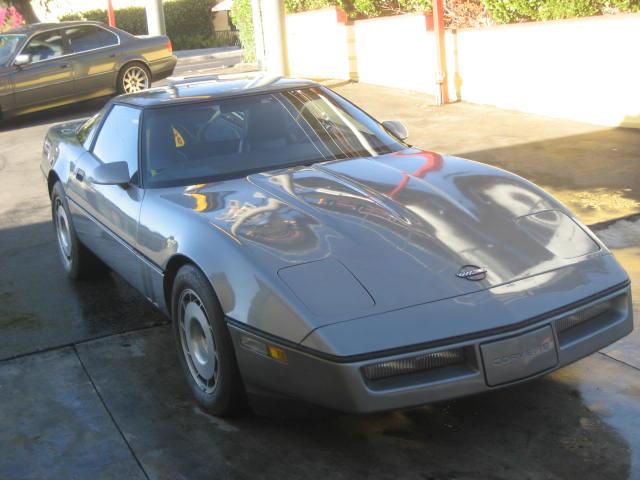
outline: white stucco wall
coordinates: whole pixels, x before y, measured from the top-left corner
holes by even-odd
[[[640,63],[637,52],[640,41],[640,13],[636,13],[544,22],[535,22],[446,32],[446,46],[450,100],[462,100],[544,115],[610,126],[640,127]],[[290,63],[294,75],[317,77],[352,78],[367,83],[434,94],[436,90],[436,52],[434,35],[427,15],[415,14],[356,21],[350,24],[334,11],[325,9],[287,17]]]

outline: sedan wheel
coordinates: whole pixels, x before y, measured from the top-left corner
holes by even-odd
[[[179,301],[179,320],[181,332],[180,336],[182,350],[191,375],[198,386],[206,393],[211,393],[216,389],[219,366],[219,362],[214,334],[210,325],[206,311],[201,300],[193,290],[187,289],[182,292]]]
[[[148,89],[150,84],[149,75],[144,67],[138,65],[134,65],[127,68],[122,75],[121,82],[121,89],[123,93],[135,93]]]

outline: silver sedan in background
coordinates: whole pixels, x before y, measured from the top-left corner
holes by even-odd
[[[179,357],[191,390],[202,406],[221,416],[241,407],[247,393],[296,398],[341,411],[366,412],[403,408],[513,385],[543,375],[590,354],[630,333],[633,327],[629,278],[605,246],[558,201],[523,178],[484,164],[421,150],[405,144],[406,130],[397,120],[380,123],[329,89],[309,81],[258,78],[223,82],[186,83],[118,97],[91,119],[52,127],[45,138],[42,170],[47,180],[61,261],[71,278],[89,277],[105,271],[105,265],[122,276],[171,319]]]
[[[35,111],[79,101],[119,93],[134,93],[150,87],[153,81],[168,77],[172,74],[177,62],[169,38],[165,36],[136,37],[116,28],[109,27],[97,22],[64,22],[58,23],[28,25],[0,34],[0,117],[5,118],[13,115]]]

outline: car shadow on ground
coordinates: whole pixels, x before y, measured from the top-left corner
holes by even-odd
[[[169,321],[116,274],[108,272],[96,280],[75,282],[67,278],[60,262],[52,222],[40,222],[22,226],[0,230],[0,255],[3,259],[0,285],[0,360],[84,341],[88,339],[163,324]]]

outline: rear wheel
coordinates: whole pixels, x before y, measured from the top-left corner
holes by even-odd
[[[224,315],[212,287],[204,275],[193,265],[185,265],[178,272],[174,281],[172,295],[172,314],[174,335],[180,362],[192,392],[201,406],[215,415],[223,416],[238,412],[245,404],[245,395],[241,377],[238,369],[231,337],[224,321]]]
[[[72,223],[65,194],[61,183],[57,181],[52,190],[51,203],[52,201],[52,217],[55,231],[58,250],[63,266],[69,277],[76,279],[85,279],[97,277],[103,274],[107,270],[105,265],[79,241]]]
[[[118,82],[117,87],[120,94],[136,93],[148,89],[151,85],[151,76],[149,70],[144,64],[137,62],[126,65],[123,69],[122,69],[118,77]]]

